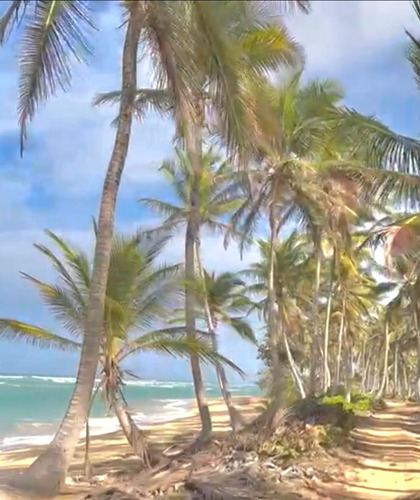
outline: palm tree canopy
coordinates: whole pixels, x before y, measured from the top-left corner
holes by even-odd
[[[294,231],[284,240],[276,245],[275,251],[274,272],[274,286],[277,299],[280,307],[286,311],[289,308],[296,309],[299,305],[304,303],[308,304],[312,296],[312,291],[307,289],[307,282],[308,278],[313,276],[312,263],[308,257],[308,242]],[[261,301],[257,303],[259,309],[265,310],[267,306],[267,295],[269,275],[269,263],[270,247],[269,242],[260,239],[258,242],[261,260],[251,265],[243,274],[253,281],[247,288],[249,292],[261,298]]]
[[[201,336],[200,340],[186,338],[184,327],[162,327],[172,316],[180,297],[181,289],[178,277],[179,265],[157,264],[168,236],[146,236],[140,231],[131,237],[116,235],[113,240],[112,254],[107,286],[104,316],[104,333],[102,345],[103,358],[108,366],[115,366],[129,355],[137,352],[148,351],[185,357],[193,352],[205,362],[221,362],[227,364],[239,373],[244,374],[233,362],[213,351],[206,340],[206,333],[198,331]],[[47,231],[48,236],[56,246],[59,253],[55,252],[45,245],[34,245],[38,250],[49,259],[57,273],[57,283],[50,284],[24,273],[23,277],[34,284],[47,306],[63,325],[67,332],[78,337],[82,336],[91,277],[91,262],[85,253],[78,250],[51,231]],[[76,341],[34,325],[7,318],[0,318],[0,338],[24,341],[40,347],[73,350],[80,348],[80,344]]]
[[[208,271],[204,269],[203,274],[204,280],[190,285],[194,287],[198,300],[198,304],[204,308],[206,300],[207,302],[213,325],[215,329],[221,324],[228,326],[242,338],[256,344],[256,338],[252,327],[246,319],[247,313],[252,303],[245,293],[245,282],[236,274],[228,272],[217,273]]]
[[[228,227],[227,223],[223,222],[224,217],[238,208],[242,202],[243,194],[243,189],[229,163],[221,161],[218,156],[210,152],[203,154],[201,161],[202,170],[199,181],[198,209],[200,220],[200,225],[213,231],[225,231]],[[175,161],[165,161],[160,170],[171,185],[176,202],[172,203],[160,200],[148,198],[143,198],[138,201],[155,210],[165,217],[159,230],[172,231],[186,224],[191,209],[190,200],[193,183],[193,173],[189,156],[181,150],[177,149]]]
[[[178,137],[184,137],[184,119],[192,119],[204,127],[204,114],[209,118],[211,135],[217,135],[230,151],[252,147],[259,136],[258,116],[265,97],[261,94],[257,101],[255,91],[262,79],[280,66],[292,67],[301,66],[303,57],[301,49],[288,33],[282,21],[282,5],[293,6],[308,11],[309,2],[238,2],[201,1],[197,2],[145,2],[142,35],[142,48],[152,62],[153,88],[138,89],[134,108],[139,119],[143,119],[146,111],[153,108],[164,114],[172,115],[178,128]],[[119,101],[121,94],[118,90],[97,96],[94,104],[115,103]]]

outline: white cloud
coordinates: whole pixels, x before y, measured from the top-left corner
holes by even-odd
[[[295,38],[304,46],[307,56],[307,69],[312,73],[329,74],[353,68],[357,71],[364,64],[381,55],[386,51],[392,50],[407,41],[404,29],[409,29],[416,33],[419,29],[419,23],[414,14],[410,2],[401,0],[391,1],[352,0],[348,1],[312,1],[312,11],[310,15],[298,14],[288,17],[286,22]]]
[[[110,126],[117,113],[117,107],[104,106],[92,108],[92,100],[97,93],[118,89],[120,85],[120,59],[122,36],[122,31],[115,28],[120,24],[119,7],[102,13],[99,22],[102,31],[96,36],[96,58],[87,66],[79,66],[75,67],[71,90],[64,94],[60,92],[39,109],[34,121],[29,125],[29,136],[28,147],[25,158],[29,161],[34,172],[41,168],[43,175],[48,177],[48,189],[53,192],[60,192],[61,197],[81,197],[95,195],[99,193],[108,164],[115,135],[115,128]],[[170,141],[174,132],[169,121],[165,122],[152,113],[143,124],[134,124],[129,155],[124,176],[124,188],[134,189],[139,185],[158,182],[156,166],[172,152]],[[7,71],[3,72],[0,84],[0,97],[2,101],[2,108],[0,112],[0,133],[16,138],[16,150],[18,146],[18,123],[16,111],[18,87],[16,62],[13,67],[7,66]],[[146,81],[150,71],[146,63],[140,63],[139,70],[141,85],[147,85]],[[16,158],[13,163],[18,169],[21,161]],[[3,57],[7,59],[10,55],[8,51]]]

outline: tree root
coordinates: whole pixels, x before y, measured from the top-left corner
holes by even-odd
[[[207,432],[205,433],[201,432],[197,438],[191,445],[187,447],[184,451],[185,454],[195,454],[202,450],[202,449],[210,443],[212,438],[212,434]]]

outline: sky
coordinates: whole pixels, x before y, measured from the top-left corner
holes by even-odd
[[[31,246],[35,242],[45,242],[44,229],[51,229],[82,249],[92,251],[91,217],[96,215],[104,175],[113,141],[114,130],[109,124],[115,116],[115,109],[90,106],[96,93],[118,89],[119,82],[119,64],[122,40],[118,2],[94,2],[99,30],[93,36],[94,55],[87,66],[76,66],[71,92],[58,94],[41,108],[29,129],[29,138],[24,158],[20,158],[17,118],[17,43],[14,37],[0,52],[0,180],[2,191],[0,202],[0,316],[14,318],[61,332],[61,328],[45,308],[32,286],[18,275],[21,270],[45,280],[55,278],[48,262]],[[335,78],[346,88],[346,104],[365,114],[373,114],[397,132],[419,136],[420,95],[404,55],[407,42],[405,28],[420,36],[420,23],[415,17],[409,1],[341,1],[313,1],[312,13],[286,16],[285,21],[293,36],[303,45],[306,55],[305,78]],[[143,196],[164,198],[170,194],[157,169],[162,161],[172,155],[171,141],[174,131],[171,122],[150,114],[143,123],[134,125],[131,145],[119,195],[117,218],[117,229],[128,232],[146,224],[153,225],[157,217],[142,209],[136,200]],[[0,345],[0,373],[55,375],[74,375],[77,365],[77,355],[47,351],[3,341]],[[225,251],[219,237],[204,235],[202,246],[206,268],[218,271],[240,269],[257,258],[254,250],[246,254],[242,261],[234,245]],[[144,378],[188,379],[188,366],[184,362],[151,355],[142,355],[129,362],[129,367]],[[224,331],[220,338],[222,352],[230,357],[252,376],[259,370],[255,348],[236,341],[233,335]],[[182,235],[172,241],[165,251],[166,261],[180,261],[182,257]],[[147,61],[140,64],[140,85],[147,85]],[[5,9],[8,2],[0,2],[0,15]]]

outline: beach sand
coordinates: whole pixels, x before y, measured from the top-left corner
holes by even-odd
[[[110,482],[113,478],[126,474],[132,474],[139,470],[138,462],[135,457],[121,432],[113,433],[91,437],[90,458],[94,475],[98,481]],[[144,428],[153,454],[159,458],[164,450],[173,445],[181,447],[193,442],[200,430],[200,422],[197,410],[194,406],[190,413],[183,418],[166,423],[153,425]],[[18,474],[34,460],[44,448],[42,445],[27,448],[4,452],[0,455],[0,485],[5,482],[11,477]],[[79,500],[91,490],[85,483],[77,484],[77,479],[83,477],[84,451],[85,447],[83,439],[79,445],[69,473],[69,483],[65,490],[58,498],[62,500]],[[208,400],[215,434],[227,432],[230,430],[228,415],[223,400],[219,399]],[[262,399],[255,397],[235,397],[235,404],[245,418],[249,421],[261,411]]]

